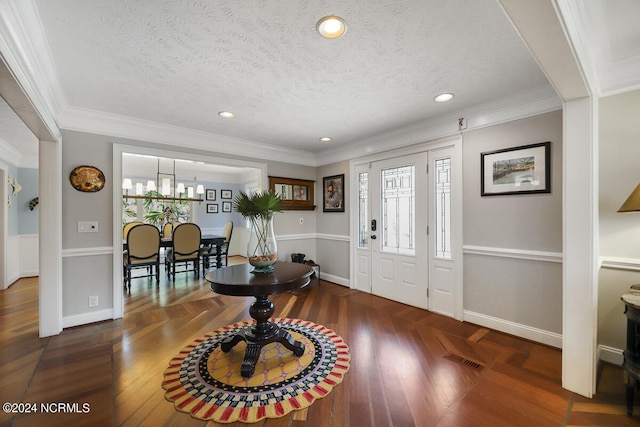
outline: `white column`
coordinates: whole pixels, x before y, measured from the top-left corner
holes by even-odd
[[[564,284],[563,297],[563,329],[562,384],[564,388],[588,397],[595,394],[597,358],[598,251],[598,128],[597,121],[598,103],[592,98],[582,98],[564,103],[563,172],[563,245],[564,259],[563,280]]]
[[[61,164],[62,152],[62,143],[44,141],[40,141],[39,146],[39,263],[39,308],[40,312],[39,327],[39,336],[44,337],[59,334],[62,330],[62,196]]]

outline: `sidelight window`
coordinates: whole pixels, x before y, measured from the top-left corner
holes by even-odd
[[[443,158],[435,160],[435,229],[435,256],[441,258],[451,259],[451,158]]]
[[[368,219],[368,172],[363,172],[359,174],[358,185],[358,201],[359,199],[358,208],[358,247],[362,249],[368,249],[368,232],[369,228]]]

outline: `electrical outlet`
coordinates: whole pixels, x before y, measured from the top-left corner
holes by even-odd
[[[98,296],[94,295],[95,296],[89,296],[89,307],[98,307],[99,303],[98,302]]]

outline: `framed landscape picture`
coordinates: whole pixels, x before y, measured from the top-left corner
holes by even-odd
[[[216,190],[214,189],[207,189],[206,192],[206,200],[209,201],[215,201],[216,199]]]
[[[222,203],[222,212],[227,213],[231,212],[232,210],[232,203],[226,201]]]
[[[209,213],[218,213],[218,204],[207,204],[206,207],[206,212]]]
[[[550,161],[550,141],[534,144],[481,153],[481,196],[505,195],[543,193],[550,193],[550,176],[551,172]]]
[[[232,197],[232,190],[221,190],[221,198],[224,199],[231,199]]]

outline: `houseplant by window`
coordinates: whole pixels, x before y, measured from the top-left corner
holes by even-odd
[[[277,260],[277,245],[273,228],[273,220],[275,213],[283,211],[282,200],[278,194],[272,191],[267,191],[260,193],[252,193],[251,195],[241,192],[235,197],[233,203],[235,210],[250,222],[251,229],[247,249],[247,255],[249,263],[254,266],[253,273],[268,273],[274,271],[273,265]]]

